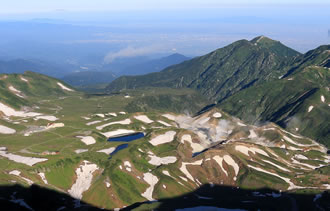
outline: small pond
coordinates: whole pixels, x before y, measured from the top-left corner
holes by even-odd
[[[122,136],[114,137],[109,138],[108,141],[113,142],[130,142],[144,137],[145,136],[144,133],[140,132],[132,134]]]
[[[110,156],[111,156],[118,152],[119,151],[128,147],[128,144],[123,144],[118,146],[117,146],[115,150],[111,153],[110,152]]]

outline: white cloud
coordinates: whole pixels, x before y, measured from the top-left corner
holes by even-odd
[[[122,49],[117,52],[111,52],[107,54],[104,58],[104,62],[106,63],[110,63],[116,59],[119,58],[130,58],[135,57],[142,56],[154,53],[161,53],[166,52],[166,50],[163,46],[157,45],[151,45],[153,46],[137,47],[129,47]]]

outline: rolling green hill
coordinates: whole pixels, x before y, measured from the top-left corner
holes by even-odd
[[[52,96],[58,97],[62,96],[66,96],[75,92],[72,87],[59,80],[40,74],[28,71],[23,74],[0,74],[0,92],[1,100],[13,107],[18,108],[21,106],[26,106],[34,103],[35,98],[39,99],[43,97],[46,98]]]
[[[196,90],[208,98],[213,101],[221,101],[237,92],[250,86],[258,84],[275,79],[285,74],[284,67],[295,57],[301,54],[285,46],[277,41],[261,36],[250,41],[242,40],[235,42],[225,47],[212,52],[204,56],[198,57],[180,64],[169,67],[158,73],[153,73],[141,76],[131,76],[121,77],[112,82],[106,89],[109,92],[115,92],[120,90],[141,88],[142,87],[160,87],[183,88],[191,88]]]

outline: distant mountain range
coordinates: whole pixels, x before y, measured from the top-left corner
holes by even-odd
[[[59,65],[49,62],[21,59],[13,59],[15,60],[11,60],[3,61],[5,60],[0,61],[0,73],[23,73],[26,71],[31,71],[55,77],[59,77],[64,75],[69,71],[75,68],[77,68],[68,64],[64,65]]]
[[[277,41],[261,36],[249,41],[245,40],[241,40],[220,49],[214,51],[204,56],[198,57],[180,64],[169,67],[159,73],[153,73],[142,76],[131,76],[118,78],[107,87],[107,91],[110,92],[126,89],[131,89],[148,86],[153,87],[191,88],[197,90],[210,99],[216,101],[221,101],[241,90],[253,85],[259,84],[277,78],[285,73],[283,69],[292,59],[300,55],[298,52],[285,46]]]
[[[138,62],[140,58],[122,59],[111,64],[107,64],[100,68],[102,71],[99,70],[95,71],[83,71],[71,73],[60,78],[64,81],[74,86],[81,87],[89,87],[92,85],[109,83],[118,77],[116,75],[136,75],[149,73],[154,72],[158,72],[169,66],[180,63],[184,61],[190,59],[178,53],[157,59],[148,60],[145,58],[141,58],[142,62]]]

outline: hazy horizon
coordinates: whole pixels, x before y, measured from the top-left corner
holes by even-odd
[[[87,1],[67,1],[45,2],[40,0],[24,1],[15,0],[3,3],[0,12],[1,35],[0,46],[1,57],[14,58],[34,58],[46,60],[50,58],[61,61],[68,60],[77,60],[78,54],[85,54],[81,56],[97,58],[93,63],[112,62],[115,58],[120,57],[167,55],[174,53],[179,53],[189,56],[199,56],[241,39],[252,39],[257,36],[263,35],[280,42],[300,52],[304,53],[321,45],[328,44],[330,40],[328,33],[330,16],[328,12],[330,8],[330,3],[321,0],[315,1],[269,1],[265,3],[259,0],[249,1],[218,1],[212,0],[202,1],[198,0],[192,1],[183,0],[179,2],[171,1],[160,1],[154,2],[149,0],[113,2],[99,0],[91,2]],[[57,55],[64,51],[69,55]]]

